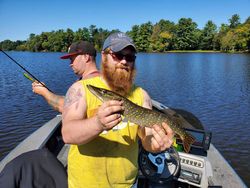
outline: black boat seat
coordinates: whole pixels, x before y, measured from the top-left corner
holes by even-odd
[[[40,188],[44,187],[49,188],[67,188],[67,175],[66,171],[63,166],[60,162],[51,152],[44,148],[45,149],[40,149],[27,152],[20,155],[8,163],[0,174],[0,187],[5,188]]]

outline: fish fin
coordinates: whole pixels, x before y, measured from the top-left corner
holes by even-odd
[[[184,148],[184,151],[187,153],[189,153],[191,147],[191,143],[192,145],[195,141],[195,139],[191,134],[187,133],[186,133],[184,137],[184,139],[182,139]]]

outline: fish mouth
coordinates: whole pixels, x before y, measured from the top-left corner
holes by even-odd
[[[97,90],[99,89],[91,85],[88,84],[86,85],[90,92],[96,96],[97,98],[103,102],[103,98],[101,96],[100,92]]]

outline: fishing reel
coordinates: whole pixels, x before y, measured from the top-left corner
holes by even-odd
[[[139,156],[139,166],[142,173],[146,178],[153,182],[163,184],[172,180],[177,176],[180,170],[180,158],[178,152],[172,147],[170,147],[170,148],[163,152],[159,153],[151,153],[146,151],[142,148],[140,153]]]

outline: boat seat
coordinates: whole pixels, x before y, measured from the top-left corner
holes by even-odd
[[[43,187],[50,188],[67,188],[67,174],[64,167],[56,157],[48,150],[48,149],[44,148],[30,151],[22,154],[17,157],[8,163],[0,174],[0,187],[11,188],[39,188]]]

